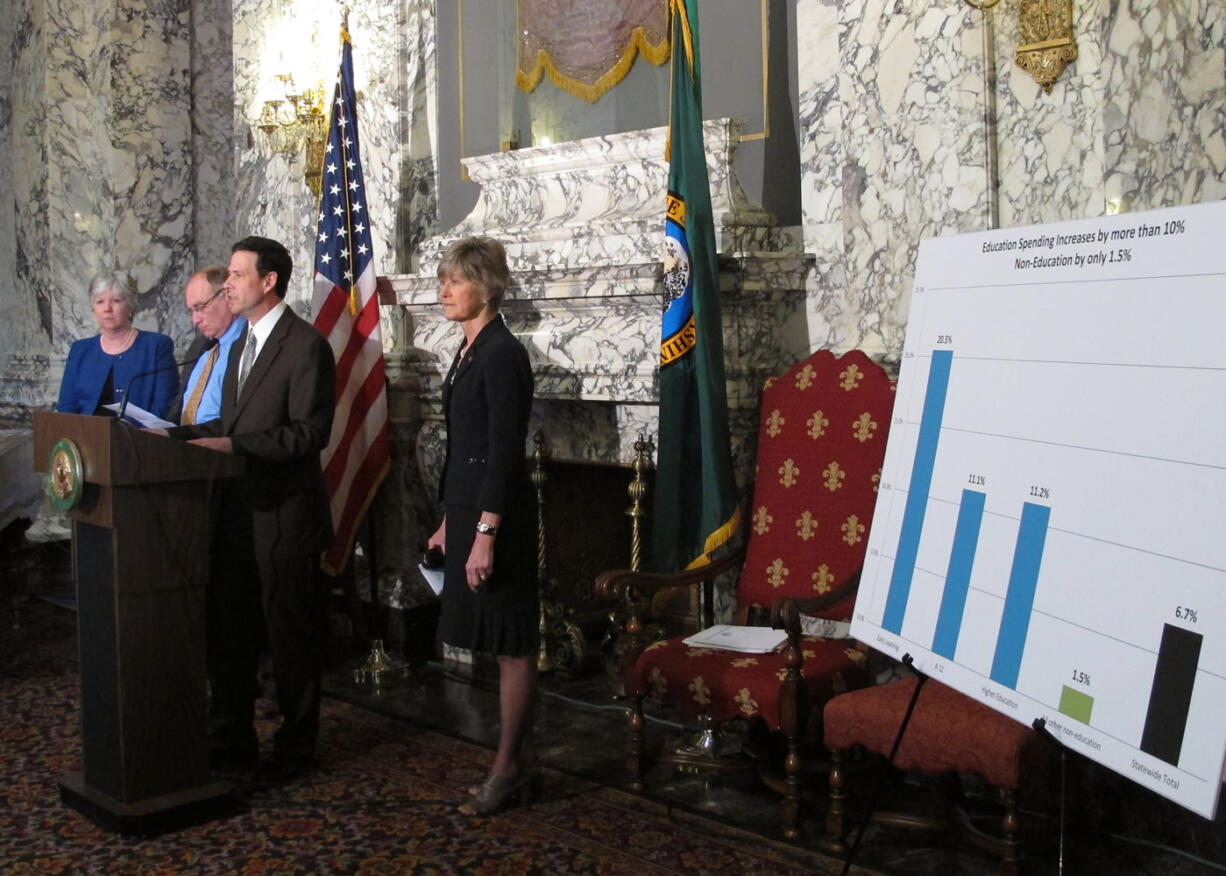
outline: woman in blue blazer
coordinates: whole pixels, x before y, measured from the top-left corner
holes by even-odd
[[[111,415],[103,405],[122,401],[126,391],[130,404],[134,404],[160,417],[165,417],[178,391],[179,376],[175,365],[173,344],[170,338],[160,333],[140,331],[133,326],[133,293],[121,274],[105,271],[94,277],[89,288],[91,305],[100,330],[99,335],[75,341],[69,351],[56,408],[58,412]]]
[[[485,816],[506,806],[516,795],[524,802],[540,779],[530,754],[526,753],[535,699],[539,626],[536,556],[536,500],[525,466],[525,449],[534,383],[527,352],[503,322],[498,310],[510,278],[503,245],[487,238],[466,238],[450,246],[439,265],[440,301],[445,318],[461,325],[464,339],[445,380],[442,399],[447,428],[447,454],[439,488],[445,516],[427,546],[445,551],[445,576],[438,638],[450,645],[496,655],[499,668],[500,700],[500,743],[489,775],[460,812]]]

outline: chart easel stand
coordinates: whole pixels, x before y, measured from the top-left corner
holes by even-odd
[[[845,876],[849,871],[859,847],[863,834],[877,807],[885,775],[893,764],[922,689],[929,676],[915,669],[913,658],[908,653],[903,655],[901,662],[916,674],[917,682],[900,725],[887,761],[877,775],[870,801],[856,829],[855,836],[846,856],[842,872]]]

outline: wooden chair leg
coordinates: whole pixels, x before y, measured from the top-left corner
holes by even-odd
[[[784,836],[788,839],[796,839],[799,835],[798,825],[802,786],[802,758],[798,739],[789,733],[787,741],[787,751],[784,762],[785,778],[784,794],[781,804],[782,827]]]
[[[1002,861],[1001,872],[1007,876],[1017,876],[1021,871],[1022,858],[1019,835],[1020,829],[1020,819],[1015,791],[1006,791],[1002,794],[1005,811],[1002,821]]]
[[[645,787],[643,772],[644,746],[644,731],[643,696],[631,694],[628,698],[629,708],[627,713],[629,734],[629,745],[626,762],[631,791],[638,793],[644,792]]]
[[[831,750],[831,767],[829,775],[829,801],[825,823],[826,828],[824,845],[840,856],[846,854],[847,848],[845,841],[846,793],[846,769],[844,758],[845,753],[841,750]]]

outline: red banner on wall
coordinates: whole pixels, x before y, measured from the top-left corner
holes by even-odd
[[[639,53],[654,65],[661,65],[669,59],[668,0],[628,0],[594,3],[589,0],[517,0],[518,28],[517,85],[528,93],[536,88],[545,72],[556,85],[571,94],[593,103],[625,77]]]

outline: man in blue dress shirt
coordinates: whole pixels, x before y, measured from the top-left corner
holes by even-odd
[[[185,287],[185,302],[192,316],[192,321],[208,346],[195,361],[185,382],[179,419],[183,426],[206,422],[220,418],[222,384],[232,346],[242,336],[247,323],[243,317],[237,317],[231,312],[225,297],[222,293],[227,269],[220,266],[212,266],[193,274]]]

